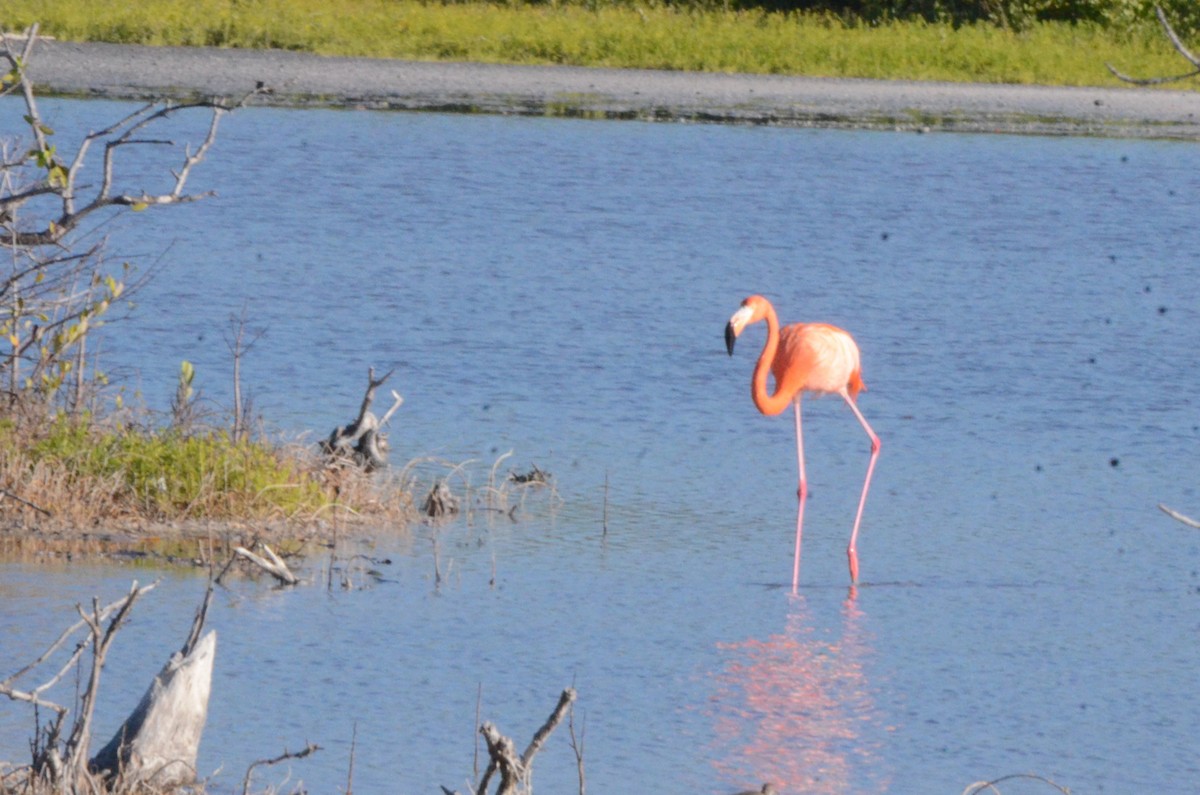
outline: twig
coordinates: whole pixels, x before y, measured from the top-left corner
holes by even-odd
[[[608,531],[608,509],[609,487],[609,474],[607,469],[605,473],[604,490],[602,530],[602,537],[606,539]]]
[[[0,682],[0,694],[6,695],[15,700],[23,700],[38,705],[49,706],[55,709],[64,709],[48,702],[41,701],[39,697],[41,693],[53,686],[75,666],[77,660],[88,647],[90,642],[90,637],[79,643],[70,657],[57,673],[48,680],[27,693],[22,693],[11,688],[11,684],[28,672],[44,662],[71,636],[88,623],[86,618],[75,623],[62,632],[58,638],[35,660]],[[131,599],[130,594],[101,608],[98,615],[100,621],[104,621],[114,611],[124,606]],[[158,586],[159,580],[132,591],[132,598],[138,598]]]
[[[482,694],[482,682],[478,682],[477,697],[475,720],[474,725],[480,725]],[[478,778],[479,772],[478,768],[479,756],[479,746],[478,737],[475,737],[475,743],[473,765],[473,778]]]
[[[357,721],[355,721],[352,730],[352,741],[350,749],[350,754],[349,765],[345,795],[353,795],[353,776],[355,757],[357,730]]]
[[[386,412],[380,421],[380,425],[386,425],[392,416],[401,406],[404,400],[400,394],[394,390],[391,390],[391,394],[394,400],[392,407]]]
[[[996,793],[1001,792],[995,785],[1009,780],[1024,779],[1042,782],[1056,789],[1065,795],[1070,795],[1070,790],[1045,777],[1036,774],[1024,773],[1006,775],[989,781],[976,782],[970,785],[963,791],[962,795],[976,795],[985,789],[989,789]]]
[[[1184,524],[1194,528],[1200,529],[1200,522],[1176,511],[1160,503],[1157,507],[1169,516]]]
[[[7,489],[0,489],[0,501],[6,496],[49,517],[53,515],[50,511],[38,505],[19,496]]]
[[[254,762],[248,767],[244,778],[243,785],[242,795],[248,795],[250,785],[251,775],[254,768],[261,765],[271,766],[283,761],[291,759],[302,759],[322,749],[320,746],[310,742],[306,742],[306,747],[302,750],[298,752],[290,752],[285,749],[281,755],[270,759],[261,759]]]
[[[1155,13],[1164,30],[1165,34],[1177,52],[1196,68],[1191,71],[1180,75],[1150,78],[1135,78],[1124,74],[1108,63],[1105,64],[1109,71],[1120,80],[1137,85],[1156,85],[1188,79],[1200,74],[1200,59],[1188,50],[1170,24],[1164,12],[1160,6],[1155,6]]]
[[[579,795],[586,795],[586,785],[584,763],[584,745],[586,726],[586,719],[582,724],[577,738],[574,725],[574,709],[572,708],[568,717],[568,729],[570,740],[570,746],[576,758],[579,784]]]

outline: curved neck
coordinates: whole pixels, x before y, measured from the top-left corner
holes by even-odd
[[[778,381],[776,385],[776,392],[772,395],[768,390],[767,379],[779,345],[780,332],[777,316],[773,308],[768,305],[765,315],[767,326],[767,340],[753,371],[751,388],[752,400],[762,414],[772,416],[782,413],[792,401],[793,396],[780,393]]]

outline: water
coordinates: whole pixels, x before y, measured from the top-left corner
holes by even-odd
[[[1197,514],[1198,443],[1197,150],[1165,142],[837,132],[684,125],[256,109],[232,115],[192,187],[220,194],[198,204],[129,216],[109,227],[114,255],[161,267],[102,350],[132,399],[162,410],[185,357],[212,407],[229,406],[228,316],[243,311],[265,335],[246,358],[242,377],[274,434],[317,438],[353,416],[370,366],[397,369],[390,382],[406,399],[392,426],[393,459],[461,463],[478,486],[497,457],[512,449],[500,472],[536,465],[554,474],[562,507],[531,494],[525,517],[383,533],[373,554],[384,581],[353,591],[240,582],[219,593],[210,622],[220,632],[214,694],[199,767],[219,791],[237,790],[248,762],[316,742],[325,749],[310,760],[256,771],[256,781],[326,793],[345,789],[354,742],[353,788],[363,793],[468,789],[477,709],[523,747],[567,685],[579,690],[576,718],[591,792],[727,792],[772,780],[785,792],[950,792],[1003,773],[1035,771],[1077,791],[1189,793],[1200,767],[1195,741],[1200,536],[1156,511],[1158,501]],[[801,594],[789,595],[795,480],[791,419],[758,416],[746,389],[763,327],[747,331],[731,361],[720,338],[728,315],[753,291],[771,296],[784,319],[820,319],[850,328],[862,348],[867,389],[859,404],[884,442],[859,545],[863,584],[849,595],[844,549],[869,451],[861,429],[837,399],[805,404],[809,488]],[[71,619],[74,601],[114,597],[153,572],[74,563],[60,567],[0,567],[0,672],[15,670]],[[98,734],[110,733],[182,636],[204,586],[201,576],[169,572],[119,640],[107,673]],[[576,791],[576,761],[562,726],[534,762],[537,792]],[[49,101],[43,111],[60,138],[118,117],[124,105]],[[29,714],[16,703],[0,711],[0,758],[25,759]],[[0,118],[14,130],[19,107],[6,100]],[[445,581],[434,585],[434,536]],[[431,478],[448,464],[429,462],[417,471]]]

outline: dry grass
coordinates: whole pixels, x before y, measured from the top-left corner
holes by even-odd
[[[406,528],[417,517],[407,481],[367,473],[348,462],[327,461],[310,445],[233,440],[218,430],[185,434],[114,427],[106,423],[59,421],[32,429],[0,424],[0,554],[9,557],[134,553],[169,559],[205,559],[216,538],[220,547],[262,536],[277,544],[332,535],[355,526]]]

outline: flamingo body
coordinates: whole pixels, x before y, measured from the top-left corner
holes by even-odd
[[[736,339],[748,325],[765,321],[768,329],[767,340],[755,366],[751,381],[751,397],[758,410],[768,416],[779,415],[791,404],[795,413],[797,456],[799,470],[797,526],[793,575],[793,592],[798,586],[798,579],[804,507],[807,493],[801,424],[801,400],[804,393],[840,395],[851,409],[870,439],[871,455],[847,552],[852,584],[858,580],[856,542],[872,474],[881,446],[880,441],[856,405],[858,394],[866,388],[862,379],[859,349],[851,335],[838,327],[822,323],[797,323],[780,328],[775,310],[767,299],[759,295],[753,295],[743,301],[726,326],[725,334],[728,353],[732,356]],[[775,379],[774,392],[768,388],[768,373]]]

